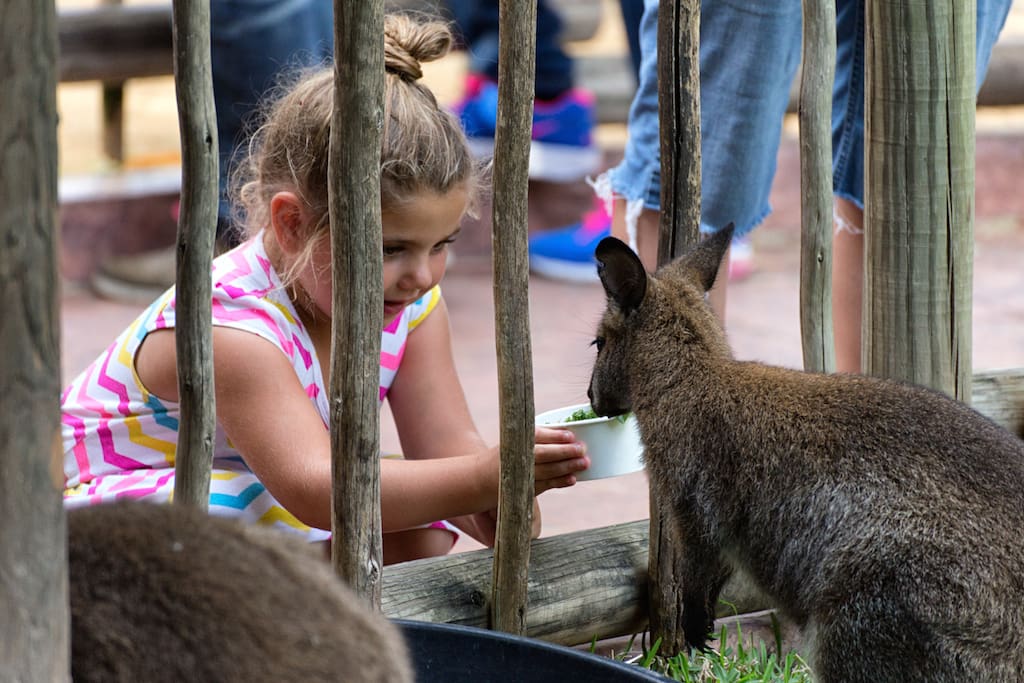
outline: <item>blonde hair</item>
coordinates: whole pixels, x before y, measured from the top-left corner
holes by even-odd
[[[436,60],[449,52],[453,37],[446,23],[418,19],[409,14],[392,14],[385,17],[384,34],[385,85],[380,177],[382,212],[395,208],[426,192],[442,194],[461,187],[468,190],[471,203],[477,192],[479,173],[457,118],[439,105],[433,93],[418,80],[422,77],[421,63]],[[288,285],[308,261],[317,244],[329,235],[328,168],[330,125],[333,112],[334,72],[328,65],[297,73],[293,83],[266,107],[263,121],[251,139],[246,157],[235,172],[233,185],[237,196],[236,221],[250,237],[269,225],[270,201],[280,191],[294,192],[304,203],[310,219],[307,224],[306,247],[291,263],[285,264],[280,278]]]

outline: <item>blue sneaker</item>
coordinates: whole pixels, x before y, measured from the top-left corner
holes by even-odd
[[[533,272],[549,278],[578,283],[598,282],[597,263],[594,257],[594,251],[599,241],[610,234],[611,217],[605,209],[604,203],[599,201],[593,210],[587,213],[580,222],[561,228],[537,234],[529,239],[529,264]]]
[[[593,144],[592,133],[594,122],[594,96],[589,92],[575,87],[553,101],[536,101],[534,107],[529,169],[529,178],[554,182],[567,182],[580,179],[598,171],[603,161],[601,150]],[[464,128],[472,151],[478,157],[492,156],[496,126],[498,95],[497,84],[478,74],[469,74],[466,80],[465,97],[453,107]]]

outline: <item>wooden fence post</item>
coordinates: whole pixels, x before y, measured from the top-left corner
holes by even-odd
[[[800,127],[799,137],[801,181],[800,317],[804,368],[809,371],[831,372],[836,368],[832,314],[832,211],[833,205],[831,108],[836,56],[836,13],[834,3],[820,0],[803,0],[803,64],[801,73],[799,115]]]
[[[528,213],[527,208],[528,170],[534,91],[536,28],[536,2],[531,0],[499,0],[499,99],[495,144],[493,222],[492,228],[496,345],[499,378],[500,444],[500,485],[491,608],[491,627],[514,634],[525,634],[528,576],[534,490],[533,456],[534,436],[534,408],[531,343],[529,329],[529,270],[527,256]]]
[[[125,82],[122,78],[102,81],[102,124],[103,150],[107,157],[119,165],[125,161],[124,147],[124,100]],[[101,0],[101,4],[105,6],[120,6],[123,0]]]
[[[920,3],[907,0],[870,0],[867,4],[865,118],[865,273],[863,299],[862,367],[869,374],[902,379],[937,389],[963,400],[970,401],[974,193],[975,50],[975,3],[964,0]]]
[[[658,265],[663,265],[684,252],[698,240],[701,220],[701,158],[699,45],[700,37],[700,2],[696,0],[664,0],[659,4],[658,23],[658,86],[661,174],[662,180],[660,197],[661,205],[659,232]]]
[[[701,212],[700,75],[699,52],[700,1],[696,0],[662,0],[659,5],[658,24],[658,75],[661,166],[661,209],[659,231],[658,265],[664,264],[682,253],[698,240]],[[649,616],[652,638],[661,640],[660,652],[670,657],[684,649],[682,590],[683,572],[680,567],[684,549],[667,530],[668,514],[652,488],[650,501]]]
[[[57,208],[57,50],[55,6],[53,0],[11,0],[5,7],[0,29],[0,90],[0,169],[0,320],[0,484],[0,614],[0,678],[6,681],[66,681],[70,679],[66,522],[61,499],[63,486],[59,399],[61,387],[56,242]]]
[[[176,344],[180,414],[175,466],[174,502],[207,510],[216,422],[213,378],[211,280],[210,273],[218,208],[218,143],[213,97],[210,49],[210,0],[173,0],[173,34],[176,94],[182,151],[182,191],[177,235]]]
[[[334,292],[332,313],[331,382],[329,401],[333,488],[332,499],[332,562],[338,574],[375,608],[380,604],[382,561],[379,438],[379,364],[383,323],[381,198],[379,184],[384,84],[383,28],[383,0],[335,1],[335,97],[330,139],[329,178],[329,208],[331,224]]]

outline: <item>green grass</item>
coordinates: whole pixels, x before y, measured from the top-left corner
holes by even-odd
[[[587,408],[578,409],[566,418],[564,419],[563,423],[567,423],[591,419],[599,417],[593,409],[594,408],[588,406]],[[614,418],[623,424],[629,417],[631,413],[627,412]]]
[[[573,412],[569,417],[565,419],[565,422],[581,421],[598,417],[595,412],[591,407],[586,407],[588,408],[579,409]]]
[[[775,639],[774,647],[770,648],[763,640],[745,642],[739,623],[735,627],[735,638],[730,640],[728,627],[722,626],[718,638],[719,648],[700,652],[693,650],[670,657],[658,656],[660,639],[649,648],[643,647],[642,654],[627,658],[619,658],[662,674],[673,680],[688,683],[722,682],[737,683],[813,683],[809,668],[797,653],[789,652],[780,657],[782,641],[778,625],[773,616]],[[631,642],[626,652],[633,650]]]

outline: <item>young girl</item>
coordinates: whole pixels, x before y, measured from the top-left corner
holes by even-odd
[[[240,194],[248,240],[214,260],[212,315],[217,427],[209,511],[287,529],[315,541],[329,537],[331,482],[328,398],[332,300],[328,196],[328,146],[334,71],[326,69],[307,75],[273,104],[251,145]],[[454,366],[447,310],[438,284],[445,271],[447,251],[472,200],[476,181],[474,166],[458,121],[439,106],[431,92],[420,83],[420,63],[445,55],[452,39],[443,23],[420,23],[405,16],[388,16],[385,26],[386,94],[381,166],[384,322],[380,368],[380,398],[389,400],[405,457],[381,461],[381,496],[385,563],[447,553],[455,542],[455,526],[487,545],[494,545],[499,466],[498,449],[485,444],[472,422]],[[166,502],[172,495],[178,420],[175,344],[175,293],[173,287],[155,302],[62,394],[66,506],[75,507],[129,497]],[[589,466],[581,444],[566,430],[538,428],[535,434],[535,493],[575,484],[575,474]],[[539,534],[539,513],[535,503],[535,534]]]

